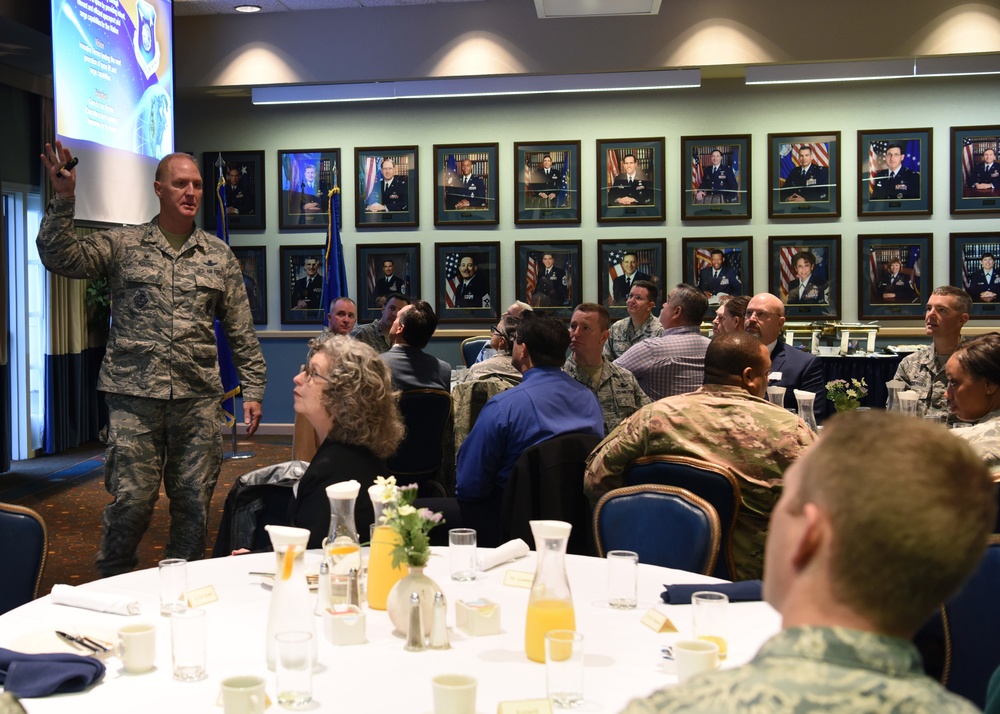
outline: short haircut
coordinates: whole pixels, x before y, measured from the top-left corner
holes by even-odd
[[[732,297],[724,303],[724,312],[733,317],[744,318],[747,306],[750,300],[750,296],[743,295]]]
[[[804,145],[799,147],[799,151],[800,155],[803,152],[807,152],[811,154],[813,153],[811,147],[808,145]]]
[[[384,267],[385,262],[391,264],[389,265],[394,265],[394,263],[393,259],[389,258],[385,258],[382,262]]]
[[[538,315],[532,312],[524,314],[521,319],[521,324],[518,329],[516,341],[527,348],[532,362],[535,366],[548,367],[562,367],[566,360],[566,354],[569,347],[570,337],[565,325],[559,319],[546,315]]]
[[[628,158],[632,158],[634,160],[632,161],[637,161],[635,155],[631,153],[626,154],[622,156],[622,161],[623,161]]]
[[[583,313],[592,314],[596,314],[598,317],[599,326],[602,331],[610,329],[610,315],[607,309],[602,305],[595,303],[581,303],[575,307],[574,312],[578,311]]]
[[[182,152],[174,152],[162,158],[159,162],[156,169],[154,177],[155,181],[162,182],[170,164],[177,160],[187,160],[191,162],[200,175],[200,171],[194,158],[189,154]]]
[[[329,305],[329,311],[332,312],[337,302],[344,301],[348,302],[356,307],[356,304],[354,300],[346,296],[342,296],[333,299]]]
[[[816,257],[811,251],[799,251],[793,255],[791,263],[793,267],[797,266],[798,261],[802,259],[806,260],[814,268],[817,262]]]
[[[467,253],[459,256],[459,263],[461,263],[465,258],[469,258],[471,260],[472,264],[478,266],[478,261],[475,255],[471,253]]]
[[[754,335],[740,331],[716,336],[709,344],[705,356],[705,365],[704,384],[729,385],[735,383],[742,375],[745,369],[749,367],[758,375],[765,375],[767,366],[761,350],[761,341]]]
[[[723,256],[723,258],[725,258],[725,254],[723,250],[718,248],[717,248],[710,250],[710,255],[715,255],[717,254]]]
[[[955,299],[959,312],[967,314],[971,312],[972,306],[972,297],[963,289],[948,285],[936,287],[932,292],[932,295],[951,297]]]
[[[656,303],[659,291],[656,285],[650,281],[642,280],[637,280],[632,283],[632,287],[638,287],[646,289],[648,292],[648,297],[651,302]]]
[[[431,306],[427,301],[418,299],[411,303],[411,308],[401,317],[401,331],[403,338],[408,345],[422,349],[427,345],[437,326],[438,319]]]
[[[395,163],[392,159],[388,158],[384,158],[380,164],[380,168],[384,166],[387,162],[393,165],[394,169],[395,167]]]
[[[1000,385],[1000,332],[991,332],[977,337],[960,345],[953,355],[963,369],[975,377],[989,381],[996,385]]]
[[[638,256],[636,252],[634,251],[625,251],[622,256],[622,261],[626,257],[631,255],[638,263]]]
[[[509,354],[516,339],[519,327],[521,323],[521,318],[509,315],[501,316],[499,324],[499,336],[504,339],[507,345],[506,353]]]
[[[409,304],[408,298],[403,294],[397,291],[393,291],[385,295],[385,301],[382,305],[388,304],[389,301],[394,299],[402,301],[405,304]]]
[[[330,363],[330,373],[325,375],[328,381],[322,381],[321,400],[327,411],[333,418],[335,426],[327,438],[333,441],[368,448],[377,458],[385,458],[395,453],[405,434],[405,428],[398,404],[398,392],[393,390],[391,374],[387,365],[369,345],[346,336],[329,333],[310,340],[309,349],[326,356]]]
[[[708,307],[708,299],[703,292],[689,284],[681,283],[676,286],[669,298],[669,305],[671,309],[677,306],[681,306],[681,317],[687,324],[701,324]]]
[[[719,154],[721,158],[723,156],[723,152],[722,151],[718,149],[715,149],[710,152],[710,155],[718,153]]]
[[[994,259],[994,255],[990,252],[986,252],[985,254],[984,252],[980,259],[984,259],[988,257],[992,259]]]
[[[889,143],[886,148],[886,154],[888,154],[889,150],[895,148],[899,150],[901,154],[905,153],[902,146],[898,143]]]
[[[833,529],[830,562],[832,593],[837,600],[875,624],[883,633],[913,634],[930,614],[952,595],[980,561],[996,517],[996,488],[983,461],[968,444],[939,425],[878,410],[846,412],[826,421],[819,442],[804,454],[798,495],[789,507],[799,513],[806,503],[815,503],[828,513]],[[893,468],[883,468],[873,456],[892,453]]]

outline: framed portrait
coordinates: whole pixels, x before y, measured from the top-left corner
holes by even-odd
[[[281,246],[280,254],[281,324],[324,324],[325,309],[322,304],[325,257],[325,248],[322,244],[312,246]]]
[[[561,142],[514,143],[514,165],[515,220],[515,224],[550,223],[581,223],[580,196],[580,141],[565,141]]]
[[[516,294],[517,299],[525,301],[534,308],[555,316],[569,318],[577,304],[582,301],[581,241],[560,241],[540,242],[516,241],[515,248],[517,257]]]
[[[498,194],[499,172],[498,143],[490,144],[454,146],[434,145],[434,158],[436,182],[434,201],[435,212],[434,221],[435,226],[450,225],[496,225],[499,221]]]
[[[786,319],[799,320],[839,319],[841,303],[840,285],[841,269],[841,237],[837,235],[769,236],[768,252],[771,257],[768,269],[768,288],[771,293],[779,297],[785,305]]]
[[[329,224],[330,192],[333,187],[339,186],[340,164],[340,150],[335,148],[291,151],[278,151],[279,189],[279,229],[326,229]],[[338,226],[342,227],[342,219]]]
[[[598,188],[597,205],[597,222],[621,222],[665,219],[663,192],[664,182],[664,137],[657,138],[597,140],[597,184]]]
[[[1000,319],[1000,276],[997,271],[1000,267],[1000,233],[991,233],[952,233],[951,238],[950,285],[962,287],[969,293],[973,301],[970,317],[974,319]]]
[[[203,169],[202,174],[204,182],[203,205],[204,229],[210,232],[216,231],[216,193],[214,189],[221,175],[224,180],[223,190],[229,231],[261,230],[266,227],[265,212],[264,151],[224,152],[214,151],[203,153]]]
[[[626,301],[635,281],[649,281],[657,287],[656,312],[662,302],[663,284],[666,275],[665,252],[665,239],[642,239],[629,241],[617,240],[598,240],[598,271],[597,275],[598,301],[608,309],[613,319],[620,319],[628,314]]]
[[[419,225],[418,208],[418,154],[416,145],[402,147],[355,148],[355,162],[357,185],[356,228],[380,228],[414,227]]]
[[[368,321],[380,314],[385,302],[385,296],[392,292],[400,292],[409,299],[418,296],[420,285],[420,245],[415,243],[398,244],[357,245],[357,291],[356,298],[359,322],[363,320]]]
[[[749,135],[732,135],[728,136],[693,136],[681,138],[681,184],[684,188],[682,202],[682,220],[696,220],[722,218],[751,218],[751,174],[750,151],[751,141]]]
[[[976,213],[1000,213],[1000,167],[997,162],[1000,151],[1000,126],[951,127],[951,214]]]
[[[841,216],[840,183],[840,132],[769,134],[768,172],[770,188],[769,217],[774,218],[819,217],[837,217]]]
[[[255,325],[267,325],[267,291],[266,250],[265,246],[241,246],[231,248],[240,265],[253,319]]]
[[[864,319],[911,319],[923,317],[928,295],[933,288],[930,279],[932,273],[932,234],[928,234],[858,235],[858,263],[861,274],[859,283],[859,318]]]
[[[858,194],[858,216],[903,215],[928,215],[932,213],[932,183],[931,178],[932,128],[902,129],[858,132],[858,168],[860,175]]]
[[[440,322],[473,322],[496,323],[501,313],[499,305],[500,293],[500,242],[495,242],[481,243],[435,243],[435,308]]]
[[[707,296],[709,301],[706,317],[711,319],[718,307],[723,296],[753,295],[752,280],[752,237],[731,238],[683,238],[682,245],[684,260],[682,276],[685,283],[695,286]]]

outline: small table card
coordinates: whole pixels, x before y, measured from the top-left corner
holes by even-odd
[[[678,630],[669,618],[663,613],[652,607],[642,618],[642,623],[657,633],[672,632],[678,632]]]
[[[507,586],[525,588],[530,589],[534,579],[534,573],[522,571],[508,570],[504,574],[503,585]]]
[[[209,585],[204,587],[189,591],[185,594],[188,606],[193,607],[199,607],[213,602],[217,602],[219,598],[213,586]]]

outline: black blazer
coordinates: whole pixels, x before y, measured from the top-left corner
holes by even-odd
[[[827,402],[821,361],[813,354],[789,346],[780,338],[771,354],[771,372],[781,372],[781,379],[768,382],[773,386],[782,386],[786,388],[784,407],[797,411],[797,402],[793,392],[793,388],[816,393],[814,408],[817,422],[821,422],[825,415]]]

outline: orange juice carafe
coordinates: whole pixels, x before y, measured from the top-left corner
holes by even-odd
[[[389,526],[380,524],[382,513],[387,506],[396,504],[392,501],[383,500],[386,496],[384,487],[376,485],[367,489],[373,506],[374,520],[371,537],[367,575],[367,584],[366,595],[368,606],[373,609],[386,610],[388,596],[394,585],[407,574],[407,568],[403,562],[397,567],[393,567],[392,550],[403,543],[401,537]]]
[[[545,663],[545,648],[544,637],[547,632],[558,629],[575,630],[575,614],[565,564],[566,551],[572,524],[559,521],[530,521],[537,554],[536,571],[530,594],[525,628],[525,649],[529,660]]]
[[[353,567],[361,573],[360,543],[355,520],[355,503],[360,490],[360,484],[355,480],[331,484],[325,490],[329,501],[331,516],[329,535],[322,542],[324,556],[328,563],[330,574],[347,574]]]

